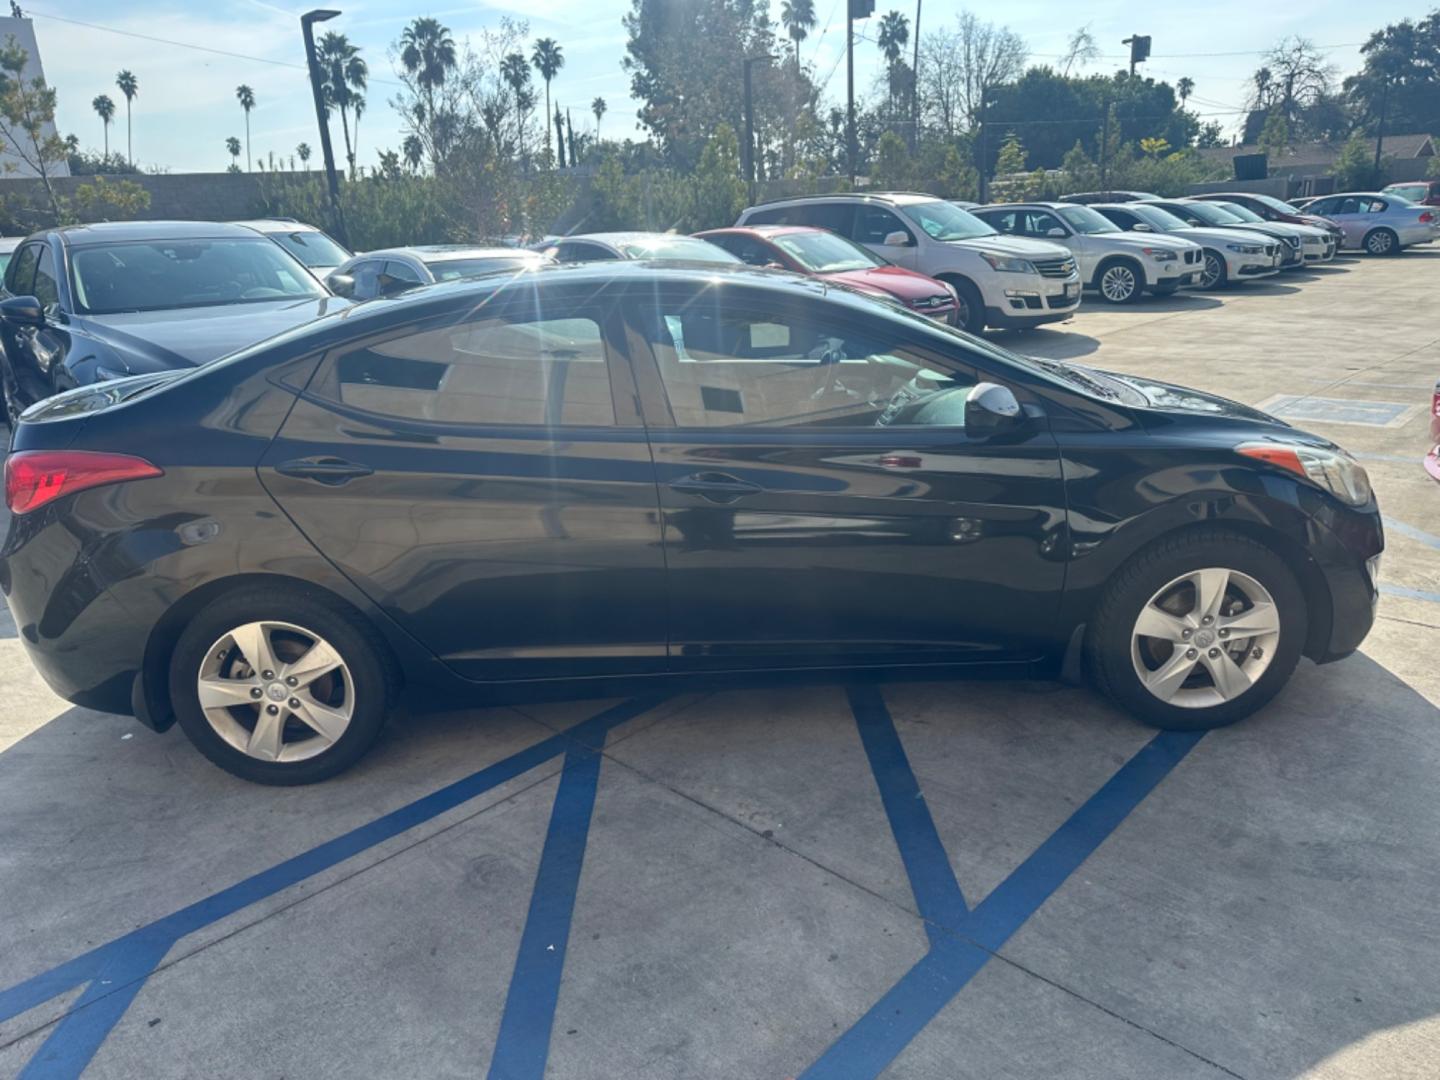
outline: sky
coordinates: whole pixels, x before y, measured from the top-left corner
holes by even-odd
[[[125,145],[125,107],[113,74],[129,68],[140,82],[133,115],[134,157],[138,165],[176,172],[219,171],[230,163],[224,140],[245,135],[244,115],[233,93],[241,82],[254,88],[257,104],[250,118],[253,153],[287,159],[302,140],[319,149],[298,18],[315,3],[292,6],[281,0],[49,0],[21,3],[34,25],[47,78],[58,94],[57,124],[62,134],[76,133],[85,148],[100,148],[103,129],[89,102],[107,92],[119,107],[110,135],[112,151]],[[1191,109],[1234,129],[1261,53],[1287,35],[1300,33],[1322,47],[1343,76],[1360,67],[1359,46],[1371,31],[1405,17],[1421,18],[1429,4],[1371,3],[1211,0],[1201,4],[1142,5],[1120,0],[1098,0],[1082,7],[1051,0],[1007,0],[1002,4],[928,0],[922,7],[922,32],[952,23],[961,9],[1017,31],[1029,44],[1033,64],[1054,60],[1078,25],[1087,25],[1105,55],[1084,70],[1108,72],[1125,65],[1129,55],[1121,40],[1132,33],[1151,34],[1153,55],[1143,72],[1172,83],[1187,75],[1196,83]],[[439,0],[334,0],[343,15],[327,24],[360,45],[370,66],[371,90],[360,136],[359,163],[374,165],[380,150],[400,146],[400,123],[388,100],[398,89],[389,52],[408,20],[420,14],[438,17],[460,42],[507,17],[528,21],[531,39],[550,35],[560,42],[567,62],[552,86],[553,99],[591,126],[590,102],[598,94],[609,103],[601,132],[606,138],[641,137],[622,68],[625,35],[621,22],[630,0],[496,0],[487,4]],[[832,101],[843,103],[844,0],[815,0],[820,23],[800,49]],[[870,86],[882,63],[873,39],[879,15],[894,7],[914,19],[915,1],[877,0],[876,20],[857,23],[856,92]],[[771,0],[777,19],[781,0]]]

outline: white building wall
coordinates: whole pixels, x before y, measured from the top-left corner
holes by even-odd
[[[27,52],[28,60],[23,76],[27,83],[36,77],[44,77],[39,49],[31,19],[0,16],[0,43],[8,43],[8,37],[13,36],[18,44]],[[7,140],[0,140],[0,177],[34,177],[39,175],[17,155]],[[68,166],[63,160],[53,164],[50,169],[51,176],[70,176]],[[53,123],[46,126],[45,135],[52,135],[57,133]]]

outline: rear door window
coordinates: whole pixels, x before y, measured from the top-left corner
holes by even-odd
[[[891,233],[900,232],[913,242],[914,236],[895,213],[884,207],[869,205],[864,205],[859,208],[855,218],[855,232],[853,238],[858,242],[864,244],[882,245]]]
[[[33,294],[43,307],[47,309],[58,306],[59,302],[58,287],[52,253],[47,245],[41,249],[32,289]]]

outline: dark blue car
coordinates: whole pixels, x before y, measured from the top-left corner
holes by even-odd
[[[270,240],[245,227],[204,222],[132,222],[57,228],[30,236],[11,257],[4,278],[4,299],[0,301],[0,342],[4,356],[0,372],[7,418],[13,420],[24,408],[57,392],[104,380],[196,366],[348,305],[348,301],[332,296],[298,260]]]

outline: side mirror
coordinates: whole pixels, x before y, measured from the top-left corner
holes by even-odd
[[[886,235],[883,241],[883,246],[890,247],[906,247],[913,246],[913,242],[906,231],[896,230]]]
[[[1068,235],[1062,227],[1056,226],[1048,229],[1046,235],[1053,238],[1064,238]]]
[[[35,296],[17,296],[0,301],[0,317],[17,326],[41,327],[45,324],[44,309]]]
[[[980,382],[971,389],[966,399],[964,415],[966,434],[975,437],[983,437],[1018,427],[1023,420],[1024,414],[1014,394],[1006,387],[991,382]]]
[[[1153,232],[1154,230],[1150,224],[1141,222],[1136,224],[1131,227],[1131,231],[1140,232]]]
[[[326,280],[326,286],[337,296],[349,298],[353,297],[356,285],[355,279],[352,275],[343,273],[332,273]]]

